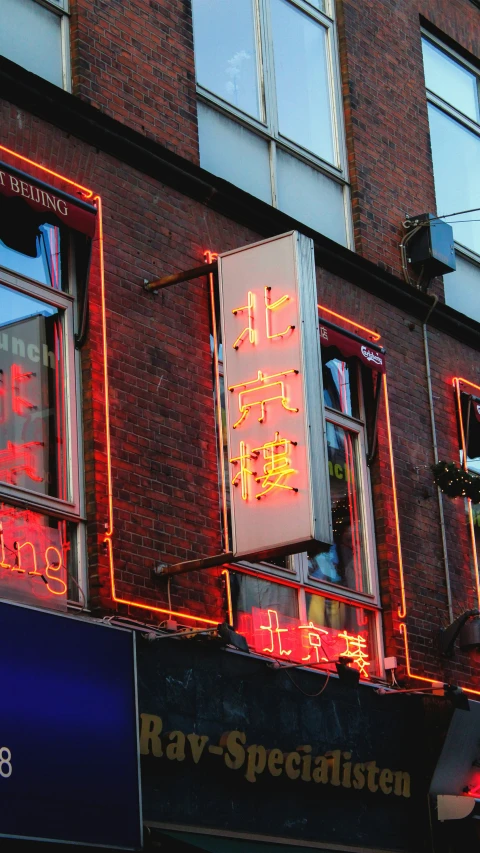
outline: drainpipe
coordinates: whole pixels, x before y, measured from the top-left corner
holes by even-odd
[[[438,301],[438,297],[434,296],[431,306],[423,323],[423,336],[427,384],[430,418],[433,447],[434,463],[437,464],[439,460],[436,432],[435,418],[431,376],[429,352],[427,324],[430,317],[437,305]],[[450,624],[453,620],[453,612],[449,568],[443,500],[443,494],[438,486],[437,492],[441,531],[447,598],[449,616]]]

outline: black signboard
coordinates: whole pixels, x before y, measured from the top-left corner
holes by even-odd
[[[349,686],[333,676],[325,687],[325,676],[294,669],[279,670],[261,660],[228,652],[209,642],[184,639],[166,639],[156,642],[143,641],[137,645],[141,734],[141,756],[144,821],[154,823],[299,840],[382,850],[425,851],[428,834],[427,798],[428,781],[423,762],[423,704],[417,695],[381,696],[370,686]]]

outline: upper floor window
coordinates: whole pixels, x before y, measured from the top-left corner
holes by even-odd
[[[423,53],[428,102],[430,130],[436,197],[439,216],[448,215],[448,222],[452,224],[457,249],[460,255],[456,273],[445,275],[445,296],[447,304],[480,321],[477,296],[480,277],[480,211],[472,210],[480,206],[480,175],[478,167],[480,160],[480,127],[479,70],[429,36],[423,38]],[[458,211],[458,216],[449,216]]]
[[[346,174],[339,94],[335,27],[326,1],[282,0],[193,0],[193,15],[197,80],[199,96],[198,112],[201,165],[344,245],[349,242],[345,210]]]
[[[69,35],[68,16],[68,0],[13,0],[0,0],[1,25],[0,30],[0,53],[19,65],[62,88],[70,89]]]
[[[75,325],[81,322],[82,310],[77,311],[77,282],[82,294],[91,238],[95,228],[94,208],[2,164],[0,175],[0,373],[0,597],[65,609],[68,602],[85,603],[85,575],[81,452],[79,440],[79,366],[74,337]]]

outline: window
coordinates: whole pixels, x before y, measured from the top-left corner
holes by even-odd
[[[460,440],[460,457],[462,464],[465,453],[468,472],[480,476],[480,387],[460,379],[455,379],[456,398]],[[472,546],[476,549],[477,562],[480,566],[480,504],[474,504],[467,500],[465,501],[467,512],[468,522],[471,526],[470,532],[473,537]]]
[[[69,91],[70,85],[68,6],[68,0],[45,0],[41,2],[34,0],[0,0],[1,25],[0,30],[0,53],[17,64],[55,84]]]
[[[78,436],[78,366],[74,343],[76,281],[85,265],[85,236],[59,224],[63,214],[76,228],[75,210],[79,219],[93,216],[93,211],[80,210],[81,203],[46,190],[46,185],[32,183],[29,177],[2,166],[0,173],[0,323],[0,597],[64,609],[68,601],[84,603],[84,553],[81,489],[81,454]]]
[[[381,373],[384,369],[384,357],[379,347],[345,332],[322,320],[320,328],[331,506],[334,543],[315,556],[300,554],[259,564],[246,562],[230,572],[235,628],[245,635],[252,650],[277,658],[332,667],[327,663],[343,655],[350,656],[363,677],[381,676],[380,612],[367,451],[375,443],[372,434],[367,438],[367,412],[373,413],[381,386]],[[229,482],[228,464],[225,481]],[[223,447],[224,460],[229,460]]]
[[[440,216],[462,211],[469,211],[480,206],[480,176],[477,165],[480,160],[480,130],[479,71],[429,35],[423,39],[423,51],[437,207]],[[456,272],[445,276],[445,296],[447,304],[480,321],[477,295],[480,284],[480,210],[447,218],[453,227],[458,256]]]
[[[336,33],[330,10],[322,0],[192,0],[197,78],[199,100],[198,111],[201,166],[345,245],[349,242],[345,210],[346,170],[336,59]]]

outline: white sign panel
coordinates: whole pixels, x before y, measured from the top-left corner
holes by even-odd
[[[313,242],[295,231],[218,256],[218,262],[229,463],[233,548],[234,556],[261,558],[315,548],[317,542],[331,543],[331,528],[327,460],[325,448],[323,398]]]

